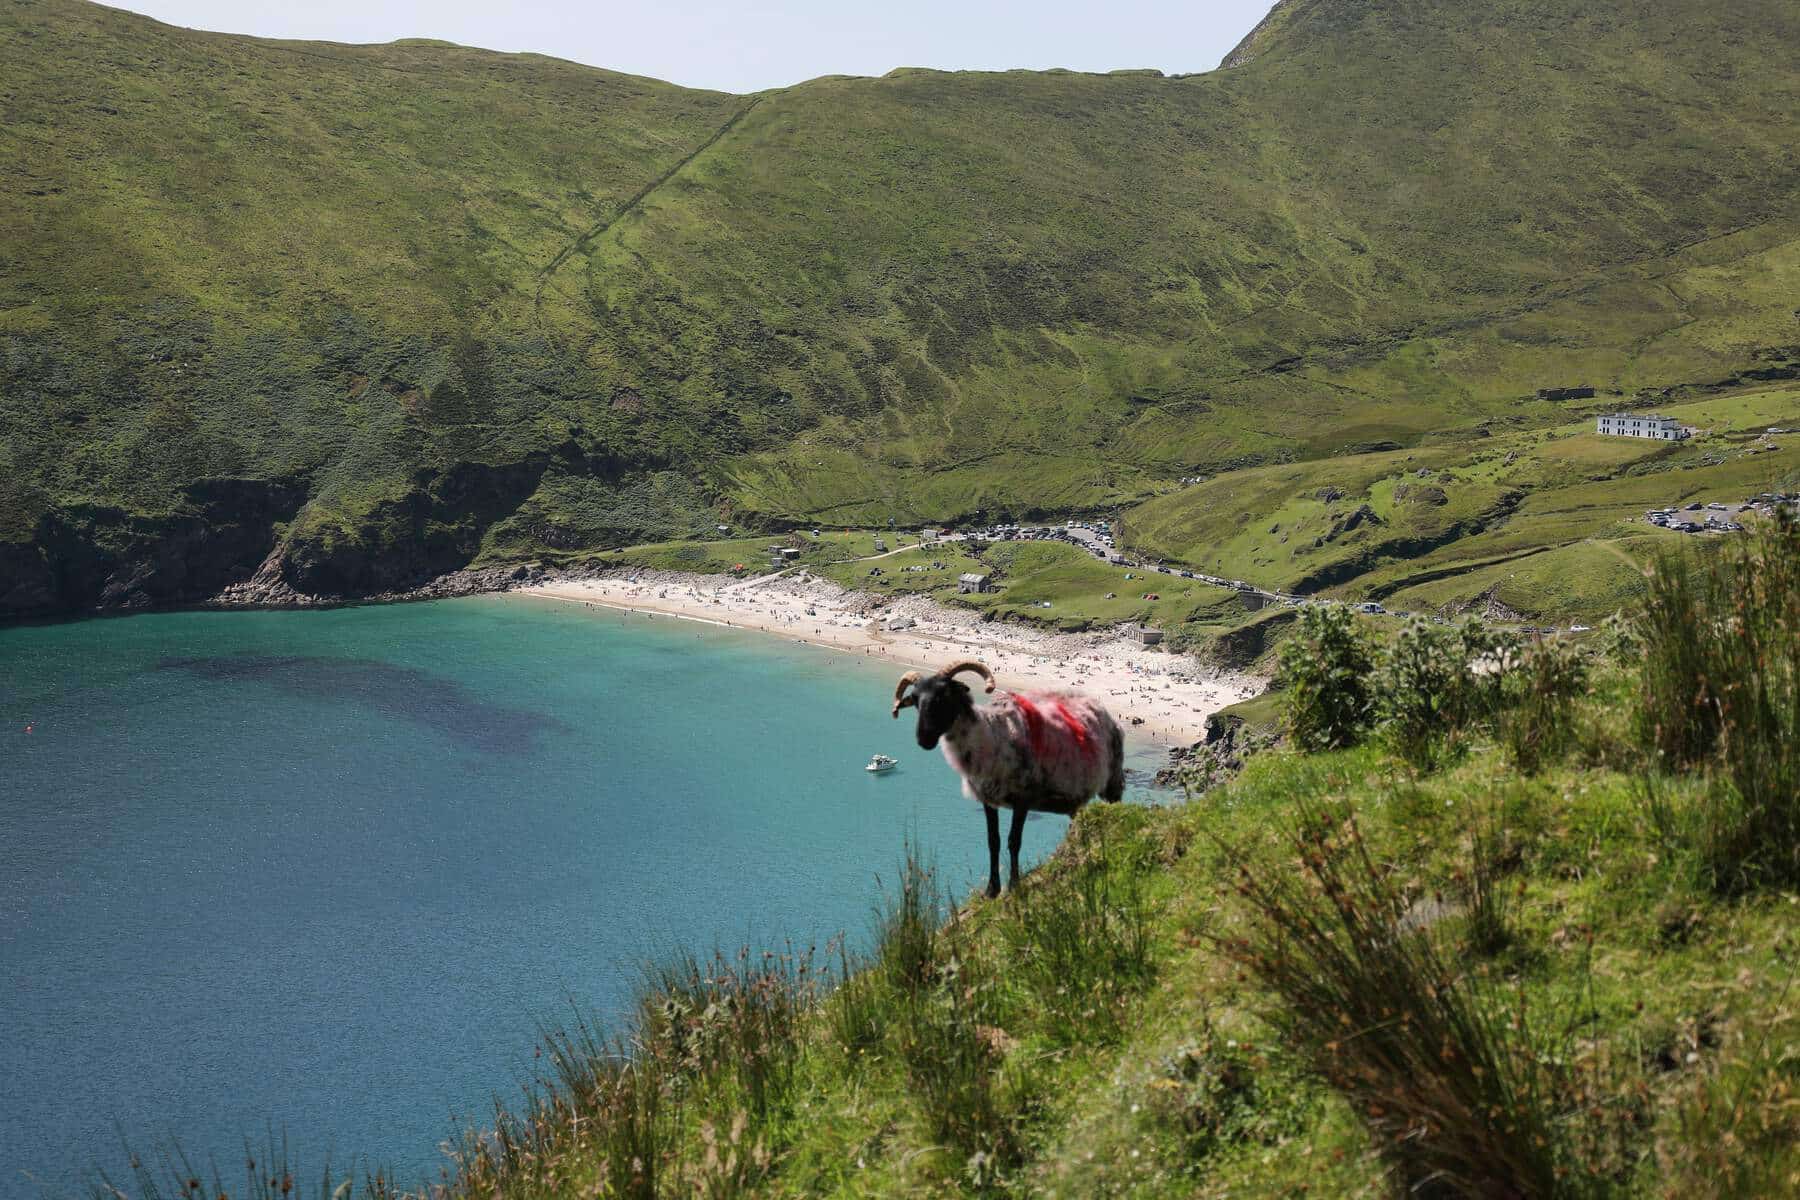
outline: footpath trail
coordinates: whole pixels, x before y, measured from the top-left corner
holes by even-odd
[[[573,256],[586,253],[594,243],[627,216],[636,211],[649,197],[726,136],[764,97],[758,96],[752,98],[701,143],[625,201],[613,214],[574,237],[539,271],[534,298],[534,315],[542,335],[542,302],[545,289],[556,272]]]

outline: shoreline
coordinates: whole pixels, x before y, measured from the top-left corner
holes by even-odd
[[[936,669],[963,657],[985,661],[1003,689],[1080,691],[1106,704],[1132,737],[1163,748],[1185,747],[1204,738],[1206,717],[1232,703],[1261,693],[1263,680],[1212,670],[1190,656],[1149,648],[1110,632],[1058,633],[1011,622],[985,620],[976,612],[951,608],[919,596],[889,597],[854,591],[802,571],[735,580],[728,577],[629,569],[602,576],[550,579],[513,587],[509,592],[618,612],[692,621],[775,636],[794,642],[892,662],[900,669]]]
[[[876,594],[849,589],[800,568],[746,579],[618,566],[564,571],[534,563],[449,572],[414,588],[356,597],[305,595],[256,578],[204,599],[173,604],[112,607],[2,619],[0,628],[152,613],[204,611],[298,611],[512,594],[749,631],[891,662],[902,669],[935,670],[959,658],[979,658],[993,670],[1000,688],[1083,692],[1106,704],[1132,739],[1165,749],[1185,748],[1204,738],[1206,718],[1224,706],[1266,691],[1266,679],[1211,668],[1192,656],[1146,647],[1111,630],[1061,633],[1016,622],[991,620],[976,611],[945,606],[925,596]],[[885,628],[895,617],[912,621],[908,629]]]

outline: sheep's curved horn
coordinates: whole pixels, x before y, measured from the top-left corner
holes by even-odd
[[[965,671],[972,671],[982,676],[986,681],[985,691],[990,694],[995,690],[996,684],[995,678],[991,670],[982,663],[974,660],[966,660],[944,668],[938,673],[947,679]]]
[[[896,718],[901,708],[917,705],[917,696],[904,696],[907,689],[917,683],[921,676],[920,672],[912,671],[904,675],[900,680],[896,688],[894,702],[891,715]]]

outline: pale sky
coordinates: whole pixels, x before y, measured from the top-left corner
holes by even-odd
[[[116,5],[180,26],[270,37],[366,43],[421,36],[503,51],[530,51],[691,86],[741,92],[791,84],[826,74],[880,75],[899,65],[951,69],[1065,68],[1090,71],[1151,67],[1173,74],[1211,70],[1271,7],[1273,0],[917,0],[871,4],[846,0],[305,0],[115,0]]]

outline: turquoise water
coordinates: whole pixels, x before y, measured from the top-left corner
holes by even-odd
[[[436,1174],[453,1115],[478,1116],[528,1079],[536,1029],[572,1011],[618,1013],[643,962],[678,949],[865,941],[869,913],[911,835],[959,888],[985,874],[984,826],[939,755],[921,752],[889,714],[892,666],[759,635],[511,596],[433,603],[314,612],[164,614],[0,630],[0,1199],[72,1190],[82,1169],[170,1137],[236,1172],[244,1140],[274,1130],[311,1163],[363,1155],[412,1179]],[[1029,822],[1025,849],[1034,861],[1055,845],[1067,822],[1047,816]],[[875,750],[900,757],[901,770],[876,778],[860,769]]]

